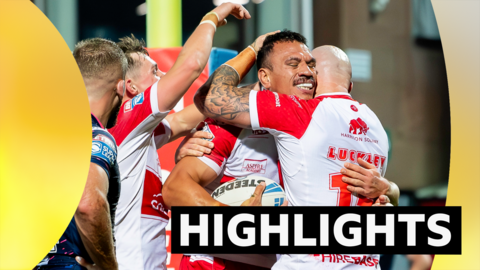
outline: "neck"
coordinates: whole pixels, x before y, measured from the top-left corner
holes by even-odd
[[[328,84],[323,84],[317,85],[316,94],[316,96],[323,94],[334,93],[342,92],[344,93],[348,93],[348,88],[345,87],[345,86],[333,83],[326,83]]]
[[[115,96],[110,95],[109,93],[105,93],[105,94],[102,98],[98,99],[89,98],[90,109],[92,114],[96,116],[103,126],[106,127],[114,106],[114,102]]]
[[[123,97],[122,102],[122,104],[129,100],[130,100],[134,97],[132,95],[131,97],[129,93],[127,90]]]

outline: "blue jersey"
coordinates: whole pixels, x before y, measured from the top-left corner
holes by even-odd
[[[94,115],[92,115],[92,139],[91,162],[96,164],[104,169],[109,179],[109,188],[107,196],[110,208],[111,220],[113,229],[115,212],[120,193],[120,178],[117,160],[117,147],[113,137],[102,125]],[[54,267],[64,266],[71,269],[72,265],[77,265],[74,257],[80,256],[92,263],[92,261],[83,244],[74,218],[73,217],[66,230],[63,234],[60,239],[45,258],[37,265],[47,269]]]

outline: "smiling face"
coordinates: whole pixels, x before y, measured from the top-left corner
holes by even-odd
[[[274,44],[273,50],[268,56],[267,60],[269,64],[259,70],[258,76],[264,87],[273,91],[284,94],[293,95],[305,100],[312,99],[315,93],[317,76],[315,67],[316,62],[306,45],[298,41],[288,42],[278,42]]]

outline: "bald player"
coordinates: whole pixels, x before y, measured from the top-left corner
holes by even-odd
[[[317,61],[316,72],[317,70],[317,94],[333,92],[342,92],[346,88],[349,94],[353,88],[353,82],[351,82],[352,70],[350,62],[346,54],[339,48],[327,45],[318,47],[311,51],[312,55]],[[376,198],[383,194],[387,195],[391,203],[396,206],[398,205],[399,191],[398,186],[393,182],[386,180],[378,171],[376,166],[359,157],[357,161],[359,165],[353,164],[355,160],[347,159],[351,162],[346,162],[340,172],[345,175],[341,180],[349,185],[346,187],[348,191],[370,198]]]
[[[322,57],[317,65],[311,65],[313,57],[305,44],[296,41],[274,42],[273,49],[262,51],[266,45],[257,54],[264,57],[264,63],[259,70],[259,80],[266,89],[296,87],[302,96],[313,95],[315,88],[310,87],[308,79],[318,72],[319,80],[326,79],[315,98],[308,100],[303,100],[296,96],[275,93],[270,91],[251,91],[235,87],[251,66],[244,64],[254,61],[254,55],[240,55],[244,57],[229,66],[224,65],[218,69],[213,76],[213,83],[209,89],[200,88],[195,98],[196,105],[205,115],[223,122],[243,127],[250,127],[255,130],[265,130],[273,135],[278,149],[287,200],[294,206],[372,206],[373,200],[349,192],[340,172],[346,160],[355,164],[359,158],[364,159],[375,166],[383,176],[387,166],[388,141],[386,134],[379,120],[367,106],[353,100],[349,93],[352,89],[350,69],[344,67],[349,64],[347,56],[339,49],[334,47],[321,48]],[[272,269],[338,269],[368,269],[379,264],[379,255],[301,254],[282,254]],[[305,82],[304,86],[296,84],[302,76]],[[265,43],[277,37],[273,35],[266,38]]]

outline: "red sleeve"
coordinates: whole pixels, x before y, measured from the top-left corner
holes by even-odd
[[[109,130],[114,136],[118,145],[122,144],[125,138],[136,129],[136,133],[153,133],[154,130],[158,125],[166,116],[169,112],[158,112],[158,105],[156,95],[157,94],[156,89],[157,84],[154,84],[145,91],[122,104],[117,117],[117,123],[113,128]]]
[[[253,130],[264,129],[278,131],[289,134],[297,138],[302,137],[308,126],[312,118],[313,113],[320,102],[320,99],[314,99],[307,101],[298,98],[298,97],[291,95],[280,94],[266,90],[262,91],[252,91],[250,94],[250,110],[251,122]]]
[[[200,159],[215,170],[219,175],[219,171],[223,166],[225,160],[229,158],[234,147],[236,143],[238,136],[243,129],[234,126],[228,125],[220,125],[213,120],[208,118],[205,121],[203,125],[198,127],[205,131],[210,132],[214,137],[210,140],[214,143],[214,147],[210,154],[206,154]],[[213,161],[218,167],[212,166],[211,162],[208,162],[206,159]]]

